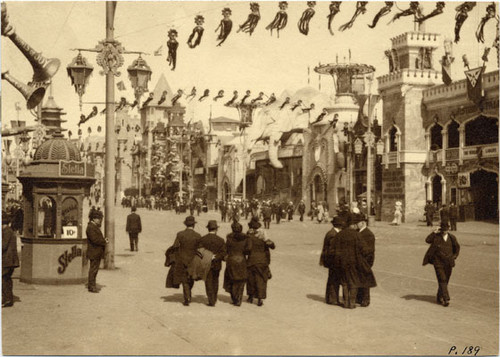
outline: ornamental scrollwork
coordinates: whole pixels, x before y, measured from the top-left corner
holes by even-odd
[[[95,49],[99,52],[97,56],[96,61],[103,69],[100,73],[102,75],[106,75],[111,71],[117,78],[121,74],[117,69],[122,66],[124,62],[124,58],[121,54],[124,50],[120,43],[116,41],[112,42],[108,42],[104,40],[98,43]]]

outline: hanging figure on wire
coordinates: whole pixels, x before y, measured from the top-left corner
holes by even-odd
[[[419,2],[410,2],[410,7],[407,9],[395,14],[391,21],[388,23],[391,23],[397,20],[401,17],[413,15],[415,16],[415,21],[417,21],[421,16],[422,18],[421,8],[420,10]]]
[[[492,3],[486,7],[486,14],[481,20],[480,24],[479,24],[475,34],[478,42],[484,43],[484,27],[489,20],[496,17],[496,12],[495,3]]]
[[[430,13],[429,14],[417,19],[417,22],[420,24],[429,19],[443,13],[443,10],[445,6],[445,2],[437,2],[436,4],[436,8]]]
[[[167,61],[168,61],[170,66],[172,66],[171,70],[174,71],[176,67],[177,52],[178,44],[179,46],[177,39],[176,39],[178,35],[177,31],[175,29],[171,29],[168,33],[169,40],[167,41],[168,53]]]
[[[217,96],[216,95],[213,99],[213,101],[217,101],[219,99],[224,97],[224,90],[219,90]]]
[[[356,6],[356,10],[353,16],[349,22],[339,27],[339,31],[344,31],[351,28],[353,25],[357,17],[361,14],[367,13],[366,12],[366,6],[368,2],[366,1],[357,1]]]
[[[248,99],[250,97],[251,93],[251,91],[249,90],[247,90],[244,97],[242,99],[240,104],[245,104],[246,99]]]
[[[203,94],[199,99],[200,102],[206,99],[210,94],[210,90],[208,89],[206,89]]]
[[[190,48],[194,48],[198,46],[200,43],[203,35],[204,29],[202,25],[204,24],[204,17],[201,15],[197,15],[195,18],[195,22],[196,26],[193,29],[191,34],[188,39],[187,43]]]
[[[381,17],[387,15],[391,10],[394,4],[394,2],[392,1],[386,1],[385,4],[385,6],[381,8],[374,18],[372,24],[370,25],[368,25],[368,27],[373,28],[375,28],[378,22]]]
[[[463,24],[468,17],[468,13],[476,6],[476,2],[465,2],[455,8],[456,12],[457,12],[455,18],[455,28],[454,30],[455,34],[455,38],[454,42],[457,43],[460,41],[460,31]]]
[[[290,97],[286,97],[285,101],[284,101],[280,107],[280,110],[283,110],[285,106],[289,104],[290,102]]]
[[[220,41],[217,46],[221,46],[221,44],[225,42],[225,41],[229,35],[232,29],[232,20],[230,19],[232,12],[230,8],[224,8],[222,11],[223,19],[221,20],[219,25],[215,31],[216,32],[220,30],[217,40]]]
[[[314,7],[316,6],[316,1],[308,1],[307,4],[308,8],[304,11],[298,23],[299,32],[307,36],[309,31],[309,23],[315,13]]]
[[[258,96],[258,97],[255,98],[251,100],[251,104],[256,104],[256,102],[261,101],[263,100],[264,94],[263,92],[260,92]]]
[[[238,91],[234,91],[233,93],[233,97],[229,101],[224,104],[226,106],[232,106],[235,102],[238,97]]]
[[[327,17],[328,21],[328,29],[331,35],[333,36],[334,34],[331,26],[333,20],[336,15],[336,14],[340,12],[340,6],[342,2],[343,1],[332,1],[329,6],[330,13]]]
[[[284,29],[287,25],[288,15],[286,11],[288,7],[288,3],[285,1],[280,1],[279,4],[279,8],[280,10],[276,15],[274,19],[266,28],[266,30],[270,30],[272,35],[273,28],[274,30],[275,28],[277,32],[277,36],[279,39],[279,31]]]
[[[260,7],[258,3],[252,2],[251,4],[250,2],[250,7],[251,13],[249,14],[247,19],[243,24],[239,25],[239,28],[237,32],[241,31],[247,33],[251,36],[255,29],[261,17],[260,14]]]
[[[186,96],[186,99],[190,98],[190,102],[196,95],[197,91],[195,85],[192,89],[190,94]]]
[[[184,93],[182,89],[180,89],[176,92],[178,93],[171,99],[172,106],[176,106],[175,105],[180,98],[181,98]]]
[[[269,106],[270,105],[276,101],[276,98],[274,93],[272,93],[269,98],[264,104],[265,106]]]

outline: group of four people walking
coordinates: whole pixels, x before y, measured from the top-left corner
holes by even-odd
[[[194,230],[196,223],[194,216],[188,216],[184,222],[186,229],[178,232],[173,245],[167,249],[165,265],[170,267],[167,277],[166,288],[179,288],[182,284],[183,292],[183,305],[188,306],[191,301],[191,290],[196,280],[204,280],[208,301],[207,306],[216,306],[220,271],[222,267],[222,261],[226,261],[226,266],[223,288],[231,294],[232,303],[236,306],[240,306],[242,301],[245,283],[247,286],[248,302],[253,303],[253,299],[257,298],[257,305],[262,306],[267,293],[267,282],[271,275],[269,267],[270,263],[270,249],[275,249],[275,244],[266,238],[265,233],[260,229],[261,225],[257,218],[252,218],[248,224],[249,228],[248,232],[244,235],[242,225],[236,221],[231,224],[232,233],[228,234],[226,241],[221,237],[217,235],[218,225],[215,220],[209,221],[207,227],[208,233],[203,237]]]

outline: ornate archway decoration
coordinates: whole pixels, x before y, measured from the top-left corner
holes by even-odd
[[[321,164],[317,164],[313,169],[309,175],[307,182],[308,182],[308,185],[312,184],[315,176],[319,175],[321,178],[324,185],[328,184],[327,183],[327,176],[326,169]]]
[[[461,166],[459,172],[465,173],[469,172],[470,173],[483,169],[482,170],[494,173],[499,174],[499,167],[498,162],[481,160],[481,161],[470,162],[465,164]]]

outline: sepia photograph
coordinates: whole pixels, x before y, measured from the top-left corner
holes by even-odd
[[[60,355],[139,356],[144,355],[499,356],[499,13],[498,2],[424,1],[23,1],[1,1],[1,80],[2,276],[1,355]]]

